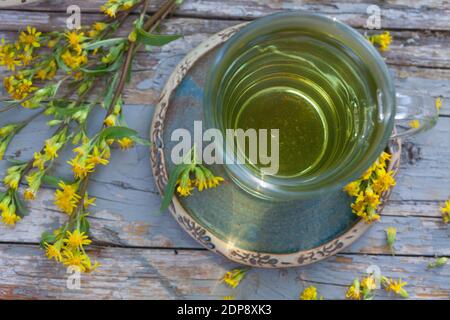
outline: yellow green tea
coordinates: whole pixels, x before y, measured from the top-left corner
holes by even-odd
[[[353,54],[351,50],[328,38],[322,40],[315,35],[295,35],[287,33],[253,46],[237,59],[225,77],[226,86],[223,90],[223,105],[227,113],[224,117],[230,127],[237,129],[279,129],[279,170],[277,175],[287,177],[315,174],[333,165],[336,161],[340,161],[349,154],[349,149],[358,146],[357,137],[364,133],[363,123],[372,121],[373,113],[369,110],[376,110],[376,89],[375,82],[363,63]]]

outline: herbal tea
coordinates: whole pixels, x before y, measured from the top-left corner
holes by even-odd
[[[316,175],[344,159],[361,143],[371,143],[370,140],[358,141],[358,137],[365,136],[370,137],[368,130],[374,126],[366,126],[376,115],[376,86],[374,80],[364,64],[350,49],[331,39],[319,34],[310,34],[300,35],[287,32],[265,41],[258,40],[257,45],[253,46],[239,57],[227,71],[223,81],[226,85],[222,92],[224,119],[228,128],[241,129],[279,129],[279,170],[277,176],[286,177]],[[262,168],[259,163],[249,164],[255,170]],[[247,155],[247,150],[240,149],[241,153]]]

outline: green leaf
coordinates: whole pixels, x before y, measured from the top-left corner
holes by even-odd
[[[138,144],[146,146],[151,146],[152,144],[150,140],[146,139],[136,136],[132,136],[131,139]]]
[[[169,35],[151,34],[147,32],[141,28],[137,28],[137,41],[143,44],[152,46],[156,46],[160,47],[165,45],[169,43],[182,37],[181,35]]]
[[[88,108],[90,106],[79,106],[81,107],[72,108],[68,108],[54,107],[54,111],[57,115],[64,116],[71,116],[77,112]]]
[[[20,198],[18,193],[16,192],[13,193],[13,197],[17,210],[17,214],[21,217],[23,217],[29,214],[29,212],[27,208],[23,202]]]
[[[123,55],[122,55],[113,63],[107,67],[101,67],[92,69],[80,68],[80,70],[87,74],[93,75],[97,75],[107,73],[113,72],[119,69],[122,64],[123,60]]]
[[[45,247],[45,243],[52,244],[57,240],[55,235],[52,233],[46,232],[46,231],[42,233],[41,238],[40,245],[43,249]]]
[[[126,137],[133,137],[137,136],[138,132],[134,130],[127,127],[115,126],[113,127],[104,128],[99,137],[101,139],[120,139]]]
[[[166,186],[164,193],[164,197],[160,208],[161,212],[166,210],[169,206],[173,197],[178,179],[181,174],[186,168],[186,167],[190,165],[183,164],[180,164],[175,167],[172,171],[169,176],[169,180]]]
[[[113,77],[113,78],[110,84],[109,85],[104,98],[102,106],[106,109],[109,108],[110,105],[112,101],[119,78],[119,73],[116,73]]]
[[[13,158],[14,157],[9,156],[5,158],[6,161],[14,165],[22,165],[26,163],[25,161],[21,161]]]
[[[57,188],[59,187],[59,183],[62,181],[67,184],[69,184],[73,182],[66,179],[61,178],[56,176],[50,175],[44,175],[42,178],[42,183],[43,183],[48,186],[55,187],[53,188]]]
[[[88,220],[87,220],[85,216],[82,216],[80,219],[80,232],[85,232],[83,233],[88,234],[90,229],[90,224]]]
[[[85,46],[84,49],[87,50],[93,50],[102,47],[106,47],[118,44],[124,43],[128,40],[125,38],[110,38],[112,39],[108,39],[95,42]]]

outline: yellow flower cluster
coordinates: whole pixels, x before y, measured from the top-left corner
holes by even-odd
[[[87,52],[83,48],[83,43],[89,38],[84,36],[84,32],[73,30],[75,31],[69,31],[64,34],[64,37],[66,41],[65,49],[60,56],[63,63],[74,72],[75,80],[80,80],[82,77],[82,73],[77,71],[84,65],[88,62],[88,56]]]
[[[440,209],[442,214],[443,221],[446,225],[447,224],[450,222],[450,200],[447,200],[442,208]]]
[[[59,188],[55,192],[55,204],[58,208],[64,212],[69,215],[73,214],[74,211],[78,204],[81,197],[77,193],[79,187],[79,183],[71,184],[67,184],[62,181],[59,184]]]
[[[35,28],[28,26],[25,31],[22,31],[19,35],[18,40],[14,43],[6,43],[4,39],[1,40],[0,49],[0,66],[4,66],[13,73],[8,77],[4,77],[3,82],[5,88],[9,95],[15,100],[23,100],[31,93],[37,89],[33,84],[33,77],[37,77],[34,71],[26,70],[16,72],[16,68],[30,65],[36,58],[33,54],[35,49],[41,47],[42,33],[37,31]],[[52,73],[50,69],[48,73]]]
[[[31,173],[26,176],[26,180],[28,184],[28,188],[24,191],[24,196],[25,200],[34,200],[36,197],[37,193],[41,186],[43,177],[44,177],[45,171],[36,171]]]
[[[67,141],[68,138],[66,134],[68,130],[62,130],[45,141],[45,146],[42,152],[35,152],[34,154],[33,167],[41,171],[45,170],[46,164],[51,161],[58,157],[58,152]]]
[[[301,294],[300,296],[300,300],[322,300],[324,299],[323,296],[318,297],[317,288],[314,287],[314,286],[310,286],[306,288],[305,288]]]
[[[74,151],[77,155],[72,159],[68,162],[72,167],[73,174],[76,179],[82,179],[87,177],[91,173],[95,170],[96,166],[101,165],[106,165],[109,163],[110,151],[109,145],[104,141],[98,144],[93,145],[91,141],[88,142],[74,149]]]
[[[24,167],[24,165],[15,165],[17,166],[12,166],[7,169],[7,173],[3,181],[4,185],[13,190],[17,190],[19,185],[20,180]]]
[[[223,282],[232,288],[235,289],[240,283],[244,278],[249,269],[245,268],[237,268],[229,271],[223,276],[222,281]]]
[[[140,2],[137,0],[108,0],[105,4],[100,7],[101,11],[108,16],[112,18],[116,17],[116,16],[118,12],[123,10],[127,10],[131,8],[137,3]]]
[[[368,39],[373,45],[378,44],[381,51],[385,51],[388,50],[389,46],[390,45],[392,41],[392,37],[390,33],[388,31],[384,32],[385,33],[369,36]]]
[[[6,150],[11,140],[15,134],[19,126],[20,125],[14,124],[9,124],[5,126],[0,128],[0,160],[3,160]]]
[[[360,281],[357,277],[353,282],[353,283],[348,289],[346,295],[346,299],[357,300],[369,300],[373,299],[375,292],[377,288],[377,280],[373,275],[369,275],[365,277]],[[406,290],[403,287],[408,284],[399,280],[389,279],[383,276],[380,276],[380,282],[381,286],[384,290],[388,292],[392,292],[406,299],[409,296]]]
[[[217,186],[225,180],[219,176],[214,176],[212,172],[204,166],[199,164],[195,164],[189,166],[181,173],[180,178],[177,182],[177,192],[182,196],[187,196],[191,195],[195,187],[201,192],[205,189],[218,187]]]
[[[4,78],[3,81],[4,86],[9,95],[15,100],[22,100],[28,97],[29,94],[37,90],[37,87],[34,86],[32,80],[23,76],[20,72],[19,74]]]
[[[0,195],[0,206],[1,218],[2,222],[6,225],[12,226],[16,224],[21,218],[16,213],[16,206],[13,197],[9,194],[5,194],[2,199]]]
[[[409,296],[408,292],[403,288],[408,283],[402,281],[401,279],[397,280],[391,279],[389,279],[383,276],[382,278],[381,276],[381,283],[383,287],[387,292],[391,292],[404,298],[408,298]]]
[[[354,280],[352,285],[348,289],[346,294],[346,298],[353,300],[369,300],[373,298],[373,293],[376,288],[376,281],[373,275],[368,275],[361,280],[357,279]]]
[[[84,232],[80,232],[80,229],[76,229],[72,232],[68,231],[62,232],[58,229],[55,233],[55,237],[58,239],[52,244],[45,241],[43,245],[46,251],[46,255],[48,259],[57,261],[69,267],[76,267],[82,272],[90,272],[96,269],[99,265],[96,261],[93,265],[89,257],[86,253],[84,247],[88,245],[92,242]]]
[[[381,202],[380,198],[382,194],[390,189],[395,183],[393,176],[393,171],[386,171],[387,161],[391,159],[390,154],[383,152],[377,161],[365,172],[361,178],[348,184],[344,189],[350,196],[357,197],[351,206],[354,213],[368,223],[379,220],[380,218],[376,211],[378,206]]]
[[[102,31],[104,31],[107,27],[108,26],[106,23],[100,22],[95,22],[92,26],[90,30],[88,32],[88,36],[92,38],[94,38],[100,35]]]

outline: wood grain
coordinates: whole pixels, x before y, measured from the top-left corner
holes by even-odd
[[[373,1],[321,1],[305,0],[301,1],[295,0],[280,1],[260,0],[229,0],[225,1],[213,0],[186,0],[175,13],[176,15],[201,18],[238,19],[245,20],[257,18],[265,15],[286,10],[305,10],[313,12],[318,12],[332,16],[355,27],[365,27],[368,16],[367,10],[370,5],[377,5],[381,8],[382,22],[382,28],[409,29],[436,30],[450,30],[450,21],[448,17],[450,10],[450,4],[445,1],[414,1],[411,5],[410,1],[399,0],[386,2],[381,0]],[[74,3],[69,0],[52,0],[45,3],[30,4],[26,7],[28,10],[65,12],[66,8]],[[99,7],[103,4],[103,0],[89,0],[78,3],[84,13],[99,12]],[[155,11],[163,0],[151,1],[150,11]]]
[[[169,250],[114,248],[103,248],[99,250],[92,250],[91,254],[100,260],[104,264],[99,271],[81,276],[81,290],[67,289],[67,281],[69,274],[45,258],[36,246],[0,244],[0,299],[33,299],[37,297],[41,299],[202,299],[221,299],[225,296],[232,295],[239,299],[297,299],[303,288],[314,284],[327,299],[344,299],[346,290],[355,277],[363,276],[369,266],[379,268],[382,274],[389,277],[400,278],[408,283],[407,289],[412,299],[449,299],[450,284],[447,280],[450,275],[450,266],[430,271],[425,270],[432,258],[421,257],[366,256],[341,254],[311,266],[286,270],[251,270],[237,289],[233,290],[219,282],[224,273],[235,266],[221,257],[202,250]],[[376,297],[381,299],[394,298],[383,291],[379,290]]]

